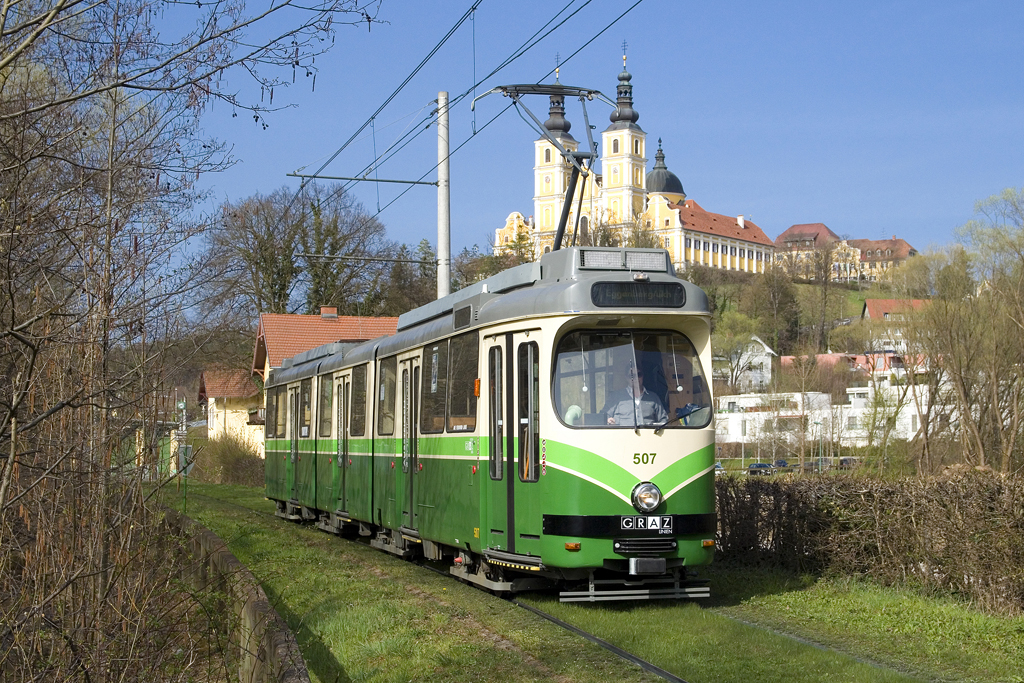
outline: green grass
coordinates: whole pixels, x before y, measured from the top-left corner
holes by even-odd
[[[313,681],[582,681],[598,682],[656,680],[639,669],[523,610],[490,595],[381,552],[316,531],[225,504],[229,502],[267,512],[274,510],[258,490],[236,487],[189,484],[188,513],[227,541],[232,552],[257,576],[275,607],[295,632]],[[210,499],[204,494],[213,494],[226,502]]]
[[[910,671],[928,680],[985,681],[1024,681],[1024,617],[1008,618],[985,615],[965,604],[946,598],[926,597],[907,590],[884,588],[866,582],[847,579],[788,579],[801,588],[792,590],[750,590],[762,581],[786,581],[768,573],[720,567],[715,570],[722,584],[744,584],[748,586],[742,599],[718,606],[715,611],[736,618],[752,621]]]
[[[652,681],[657,679],[586,641],[504,601],[381,552],[316,531],[235,507],[228,502],[272,514],[273,508],[259,489],[189,484],[188,513],[226,540],[237,557],[251,569],[295,632],[314,681]],[[718,565],[705,572],[713,582],[711,603],[644,603],[560,604],[554,596],[533,594],[519,597],[694,683],[769,681],[1024,681],[1024,621],[983,616],[965,605],[848,581],[823,580],[767,570],[740,569]]]
[[[709,683],[727,681],[807,681],[892,682],[918,680],[894,670],[871,665],[846,654],[828,650],[731,618],[695,603],[676,604],[665,602],[630,604],[559,604],[555,598],[526,598],[528,602],[570,623],[585,629],[664,669],[675,673],[691,683]]]

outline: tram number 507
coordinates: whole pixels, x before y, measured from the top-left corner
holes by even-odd
[[[656,455],[656,453],[634,453],[633,458],[634,464],[654,464]]]

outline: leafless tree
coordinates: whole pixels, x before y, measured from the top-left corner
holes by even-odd
[[[197,178],[230,162],[221,143],[200,136],[199,116],[217,98],[263,122],[271,102],[249,102],[226,85],[230,73],[248,74],[264,91],[282,87],[290,74],[311,70],[313,57],[332,42],[333,28],[341,20],[364,21],[363,8],[351,2],[224,4],[153,3],[146,0],[22,0],[0,5],[0,628],[0,678],[15,680],[151,680],[193,676],[197,651],[187,648],[189,621],[199,598],[168,583],[182,559],[158,541],[146,481],[159,477],[158,438],[166,431],[168,382],[173,382],[172,351],[180,357],[203,343],[190,332],[210,308],[204,300],[211,273],[189,258],[186,245],[207,227],[198,211]]]

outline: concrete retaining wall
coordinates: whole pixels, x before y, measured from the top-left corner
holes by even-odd
[[[230,656],[233,662],[237,660],[240,683],[309,683],[310,679],[294,635],[269,602],[265,593],[249,570],[228,550],[225,543],[214,534],[183,514],[167,509],[164,520],[169,531],[183,540],[184,546],[196,560],[189,565],[190,580],[196,588],[222,591],[230,604],[224,604],[225,610],[230,610]]]

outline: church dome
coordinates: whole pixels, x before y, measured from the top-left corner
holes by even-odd
[[[655,157],[656,161],[654,168],[646,176],[646,188],[649,193],[671,194],[680,195],[685,199],[685,193],[680,179],[668,169],[665,163],[665,156],[661,147],[661,139],[659,139],[659,146]]]

